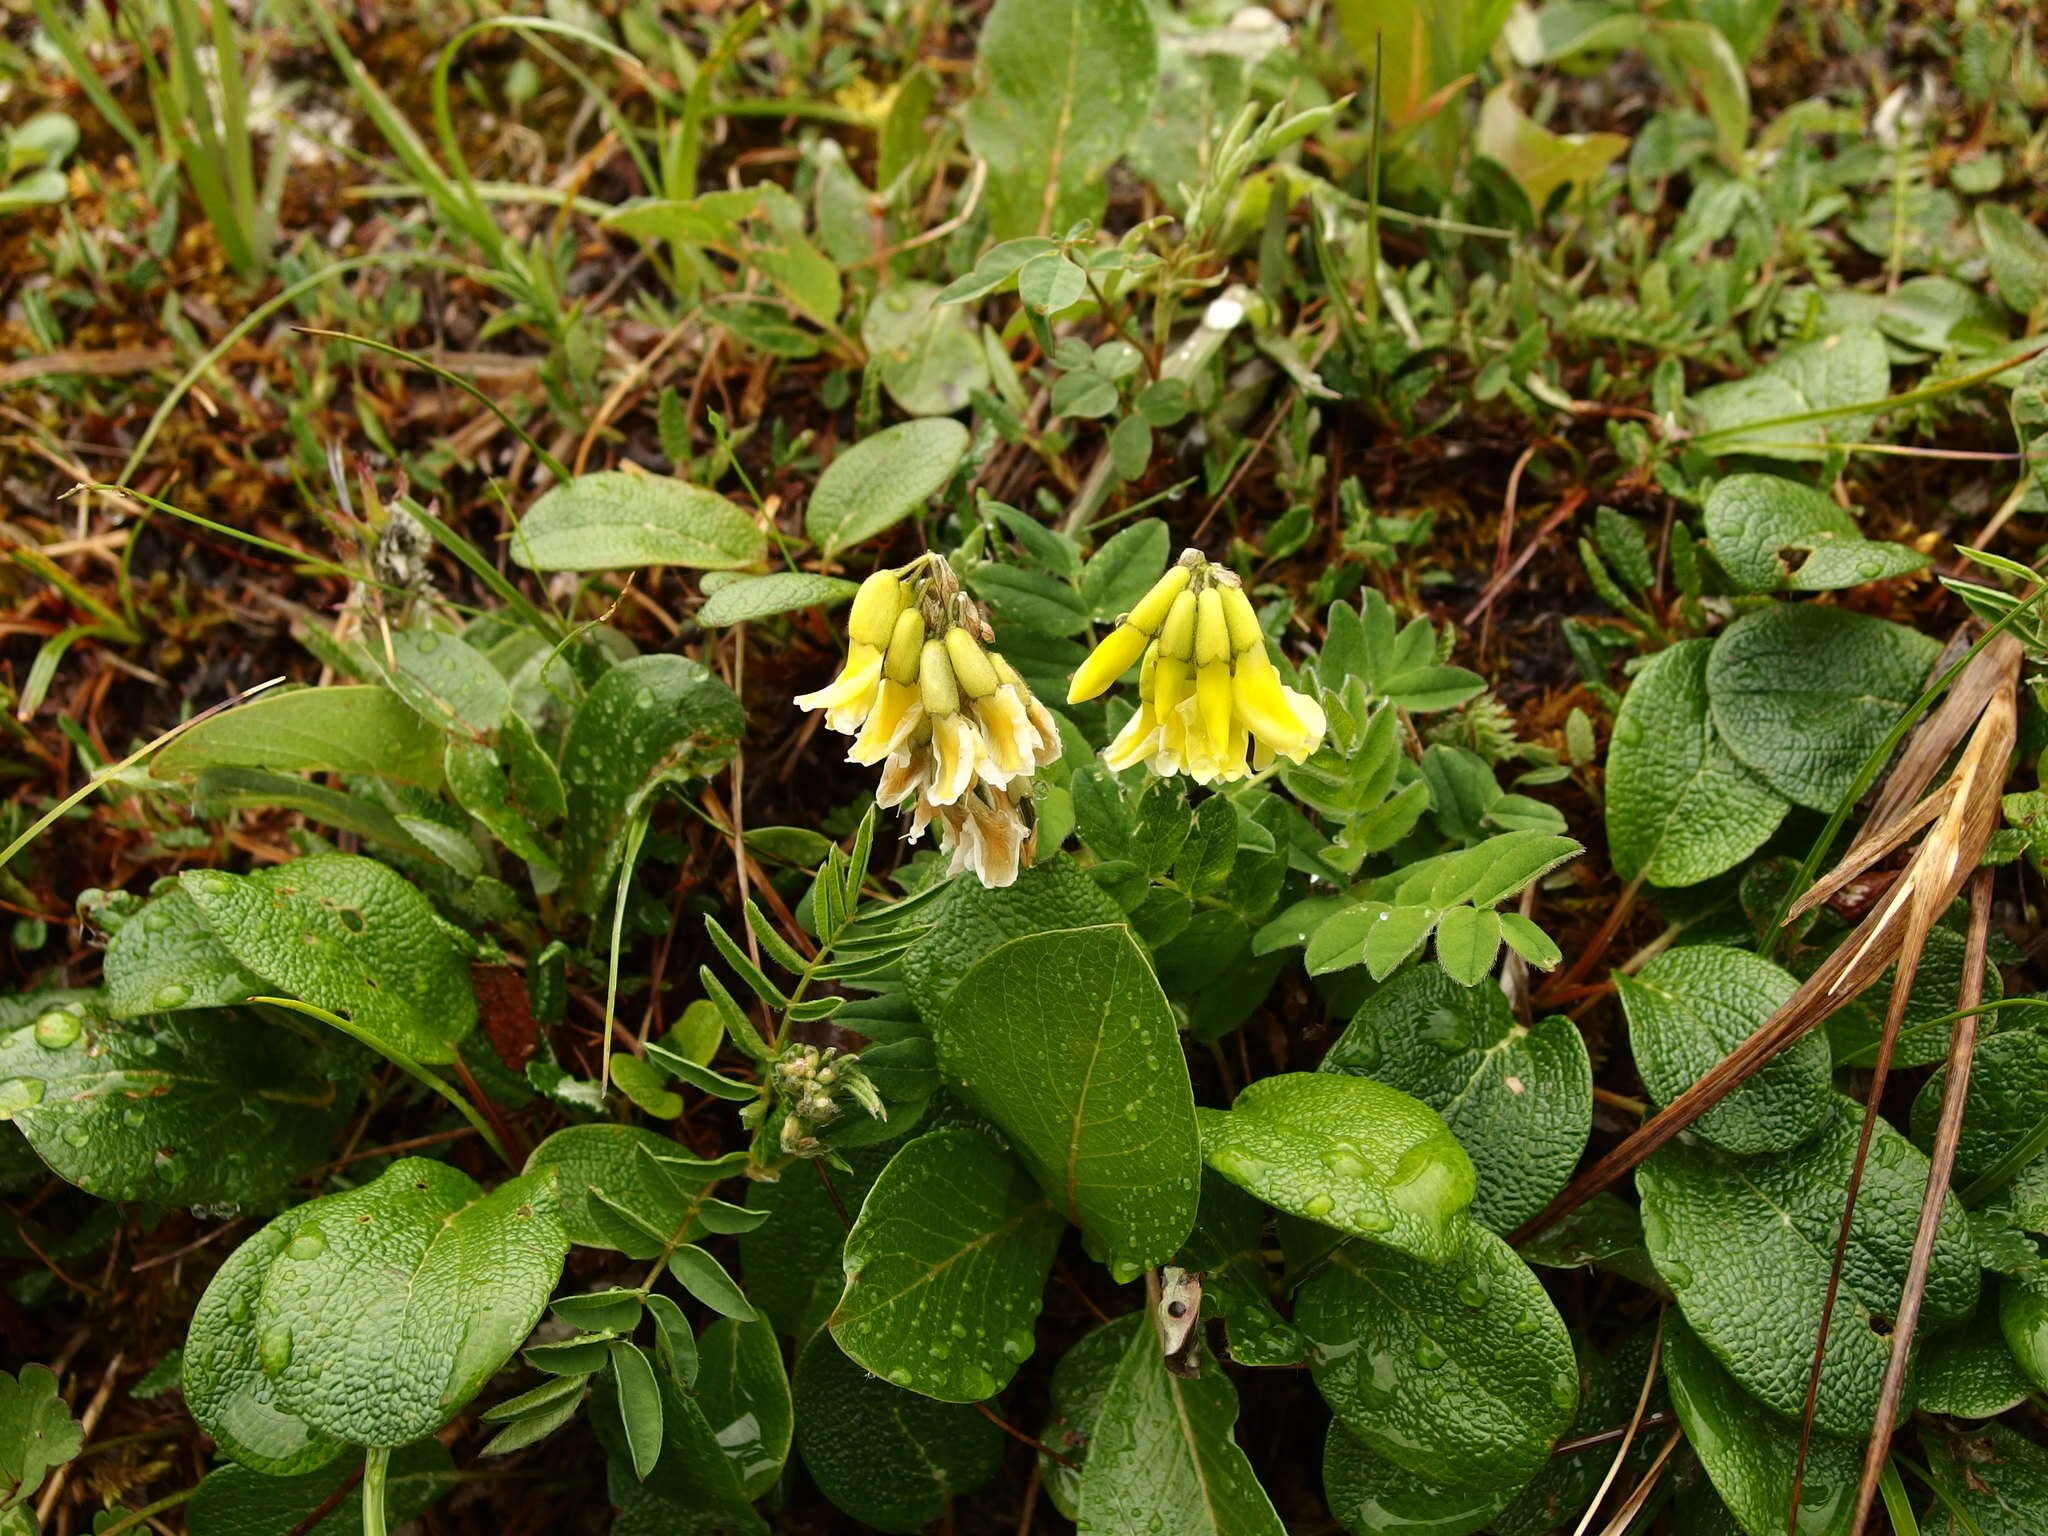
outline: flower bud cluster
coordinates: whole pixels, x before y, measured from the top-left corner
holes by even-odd
[[[1161,777],[1182,771],[1202,784],[1240,779],[1284,756],[1299,764],[1320,746],[1327,723],[1316,700],[1284,685],[1268,653],[1263,632],[1238,575],[1191,549],[1164,575],[1073,673],[1067,702],[1078,703],[1099,695],[1136,662],[1139,667],[1140,708],[1102,755],[1109,766],[1119,770],[1142,761]]]
[[[1033,828],[1028,806],[1033,773],[1060,754],[1058,725],[1011,665],[987,643],[994,637],[981,611],[961,589],[944,559],[930,553],[900,570],[880,570],[863,582],[852,604],[847,662],[832,684],[794,700],[802,709],[821,711],[829,728],[852,737],[848,761],[883,767],[876,801],[885,808],[908,804],[913,842],[936,820],[954,872],[971,869],[986,886],[1008,886],[1031,861]]]

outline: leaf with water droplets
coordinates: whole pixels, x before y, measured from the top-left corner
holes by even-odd
[[[169,884],[124,922],[110,939],[103,963],[106,1011],[112,1017],[232,1006],[264,991],[262,982],[235,961],[211,930],[199,908],[180,886]]]
[[[552,1168],[521,1175],[486,1195],[460,1170],[424,1159],[407,1157],[361,1188],[315,1199],[275,1219],[237,1250],[201,1298],[188,1338],[183,1385],[194,1417],[237,1460],[259,1471],[304,1470],[329,1458],[344,1443],[392,1447],[433,1433],[458,1411],[529,1336],[559,1275],[569,1245],[557,1212]]]
[[[1345,1529],[1363,1536],[1467,1536],[1487,1525],[1516,1496],[1513,1488],[1471,1488],[1434,1482],[1383,1459],[1354,1437],[1339,1420],[1332,1419],[1326,1435],[1323,1460],[1324,1491],[1331,1513]]]
[[[1321,1071],[1364,1076],[1411,1095],[1438,1112],[1470,1157],[1477,1175],[1471,1215],[1492,1230],[1507,1232],[1532,1216],[1570,1179],[1592,1126],[1592,1074],[1585,1046],[1572,1020],[1552,1016],[1527,1027],[1519,1023],[1497,985],[1462,986],[1438,967],[1419,964],[1399,976],[1368,998],[1321,1063]]]
[[[191,1012],[159,1020],[105,1021],[82,1007],[60,1005],[0,1036],[0,1083],[36,1083],[33,1095],[20,1090],[11,1117],[53,1172],[104,1200],[150,1200],[169,1206],[269,1200],[322,1155],[355,1099],[354,1079],[331,1076],[332,1051],[293,1032],[263,1025],[245,1012]]]
[[[1785,1532],[1801,1432],[1799,1422],[1766,1412],[1750,1398],[1681,1319],[1666,1313],[1663,1351],[1666,1377],[1677,1418],[1719,1496],[1749,1536],[1781,1536]],[[1817,1431],[1810,1439],[1802,1481],[1796,1536],[1846,1536],[1853,1512],[1862,1456],[1862,1444]]]
[[[1698,1142],[1674,1141],[1644,1162],[1637,1174],[1648,1254],[1696,1335],[1743,1387],[1780,1415],[1801,1414],[1862,1114],[1861,1105],[1837,1095],[1829,1120],[1813,1138],[1791,1151],[1739,1158]],[[1820,1379],[1814,1422],[1829,1434],[1864,1435],[1872,1423],[1890,1340],[1882,1321],[1895,1313],[1915,1235],[1928,1169],[1927,1158],[1882,1120],[1875,1129],[1856,1205]],[[1936,1235],[1921,1322],[1931,1332],[1970,1314],[1978,1296],[1978,1257],[1960,1201],[1950,1194]]]
[[[694,1387],[701,1410],[748,1498],[765,1495],[781,1474],[790,1451],[793,1429],[790,1387],[773,1327],[767,1321],[718,1318],[706,1327],[697,1341],[699,1364]]]
[[[281,992],[350,1018],[365,1035],[424,1063],[453,1061],[457,1044],[473,1027],[477,1012],[467,967],[474,947],[463,933],[441,920],[423,895],[393,869],[368,857],[322,853],[243,877],[218,871],[189,871],[179,878],[207,923],[234,960]]]
[[[1451,1258],[1463,1244],[1463,1213],[1475,1196],[1473,1163],[1440,1117],[1417,1099],[1369,1078],[1320,1073],[1287,1073],[1255,1081],[1240,1094],[1229,1111],[1198,1110],[1204,1155],[1209,1165],[1236,1184],[1279,1209],[1436,1263]]]
[[[1029,1171],[987,1138],[969,1129],[948,1129],[916,1137],[900,1150],[869,1191],[844,1247],[845,1290],[828,1323],[842,1350],[872,1373],[911,1390],[949,1402],[977,1402],[999,1394],[1035,1347],[1033,1329],[1062,1223]]]
[[[1538,1471],[1579,1407],[1578,1371],[1570,1337],[1537,1276],[1496,1236],[1467,1221],[1460,1250],[1442,1264],[1431,1264],[1387,1248],[1353,1241],[1336,1250],[1299,1292],[1295,1321],[1316,1349],[1312,1367],[1317,1384],[1346,1428],[1380,1457],[1432,1481],[1475,1489],[1519,1487]]]
[[[933,1033],[941,1069],[1001,1129],[1061,1214],[1081,1227],[1086,1246],[1122,1281],[1171,1257],[1194,1224],[1201,1164],[1192,1090],[1174,1019],[1142,950],[1121,924],[1033,934],[996,947],[967,972],[940,1013]]]
[[[845,1355],[827,1329],[820,1329],[801,1352],[794,1385],[797,1445],[806,1468],[824,1496],[854,1520],[877,1531],[914,1534],[947,1511],[957,1495],[970,1493],[995,1476],[1008,1443],[999,1428],[968,1405],[938,1402],[869,1375]]]

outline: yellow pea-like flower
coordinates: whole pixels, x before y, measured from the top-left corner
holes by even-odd
[[[1110,634],[1094,648],[1071,678],[1067,703],[1079,703],[1098,696],[1139,660],[1149,642],[1158,636],[1174,603],[1187,589],[1194,573],[1188,565],[1177,565],[1164,574]]]

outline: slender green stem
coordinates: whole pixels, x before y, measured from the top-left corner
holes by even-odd
[[[144,1526],[155,1516],[177,1507],[190,1500],[199,1490],[195,1485],[126,1514],[99,1532],[99,1536],[123,1536]]]
[[[248,999],[252,1003],[279,1007],[317,1020],[341,1031],[378,1053],[451,1104],[509,1168],[513,1162],[495,1132],[474,1106],[457,1089],[389,1044],[339,1014],[298,999],[275,996],[256,996]]]
[[[1695,434],[1689,441],[1702,446],[1730,437],[1788,426],[1881,413],[1935,399],[1990,380],[2040,354],[2046,347],[2040,347],[1967,374],[1892,396],[1835,407],[1827,407],[1724,427]],[[1730,452],[1753,440],[1743,437],[1737,444],[1717,447],[1714,452]]]
[[[366,1452],[361,1487],[362,1521],[363,1536],[387,1536],[386,1509],[386,1492],[389,1452],[388,1447],[369,1447]]]
[[[1963,1018],[2005,1008],[2026,1007],[2041,1008],[2045,1006],[2039,997],[2019,997],[1983,1002],[1972,1008],[1949,1013],[1907,1027],[1901,1033],[1912,1033],[1944,1027],[1959,1021]],[[1874,1063],[1877,1046],[1873,1044],[1841,1056],[1836,1062],[1837,1067],[1867,1066]]]

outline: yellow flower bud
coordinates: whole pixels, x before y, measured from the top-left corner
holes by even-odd
[[[1168,570],[1132,609],[1124,622],[1148,636],[1156,636],[1172,604],[1188,586],[1192,576],[1191,567],[1177,564]]]
[[[1185,661],[1192,660],[1194,653],[1197,603],[1193,594],[1183,590],[1174,600],[1163,623],[1158,639],[1162,657]]]
[[[935,718],[956,713],[959,708],[959,690],[945,646],[941,641],[928,639],[924,643],[919,666],[918,677],[923,705],[927,715]]]
[[[1147,645],[1147,634],[1130,623],[1122,623],[1094,649],[1072,676],[1067,698],[1070,704],[1083,702],[1100,694],[1137,660]]]
[[[916,608],[907,608],[896,616],[886,652],[884,671],[890,680],[906,686],[918,681],[919,661],[926,638],[925,624]]]
[[[902,582],[894,571],[882,570],[870,575],[860,586],[853,601],[848,626],[849,638],[854,642],[873,646],[879,650],[887,647],[903,604]]]
[[[1263,655],[1265,640],[1253,606],[1240,585],[1230,584],[1221,586],[1221,600],[1228,630],[1232,653],[1242,654],[1256,647]]]
[[[993,665],[975,637],[963,628],[956,626],[946,630],[945,649],[960,688],[970,699],[981,699],[993,693],[1000,685],[1000,680]]]
[[[1197,710],[1212,750],[1221,755],[1229,737],[1232,701],[1229,633],[1220,592],[1213,586],[1206,588],[1198,597],[1195,642]]]

